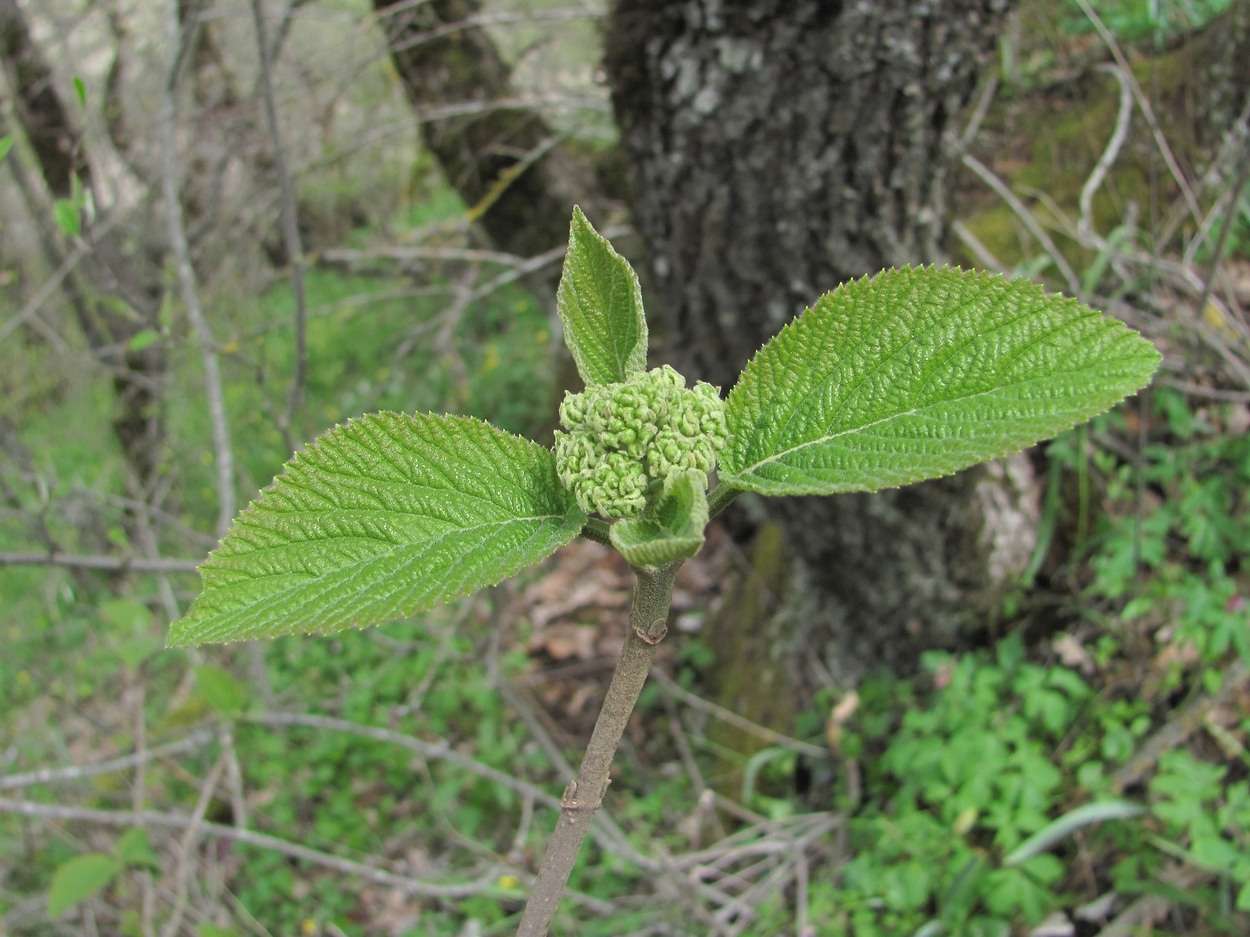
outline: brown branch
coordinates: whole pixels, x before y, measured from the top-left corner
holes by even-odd
[[[661,568],[635,567],[636,583],[630,614],[630,628],[577,777],[567,787],[561,801],[561,814],[546,851],[517,932],[517,937],[544,937],[548,932],[578,853],[609,784],[611,762],[651,668],[659,642],[665,637],[678,561]]]
[[[1145,740],[1134,755],[1111,776],[1110,790],[1116,795],[1142,782],[1145,777],[1153,772],[1163,754],[1183,745],[1191,735],[1198,731],[1211,713],[1233,700],[1250,682],[1250,671],[1242,661],[1234,660],[1227,668],[1220,688],[1213,694],[1199,694],[1171,713],[1167,722]]]

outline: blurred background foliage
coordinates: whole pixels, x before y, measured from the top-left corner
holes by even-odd
[[[467,205],[423,144],[373,6],[353,0],[264,4],[272,69],[258,55],[253,9],[239,0],[177,3],[184,40],[172,120],[165,104],[172,47],[160,3],[7,2],[0,20],[21,19],[78,136],[59,140],[79,182],[40,182],[40,141],[21,130],[19,56],[7,53],[0,207],[0,933],[18,935],[507,935],[619,645],[628,579],[617,561],[593,545],[571,548],[528,576],[424,617],[363,633],[166,653],[162,633],[197,590],[193,569],[219,536],[221,453],[206,389],[215,365],[234,460],[229,487],[246,502],[304,439],[355,415],[383,408],[466,412],[542,439],[564,380],[548,288],[561,256],[518,257],[484,241],[474,224],[490,204]],[[675,629],[619,761],[610,799],[556,934],[1038,935],[1238,934],[1250,930],[1250,618],[1250,329],[1250,218],[1246,86],[1233,82],[1236,121],[1204,127],[1211,34],[1245,11],[1229,0],[1024,3],[1008,25],[968,137],[949,252],[959,261],[1035,276],[1126,319],[1166,351],[1166,370],[1140,399],[1039,449],[1038,545],[993,628],[965,647],[797,694],[759,726],[705,698],[724,655],[702,625],[751,560],[727,534],[682,573]],[[508,64],[520,101],[611,174],[616,132],[601,67],[600,5],[491,0],[472,14]],[[157,192],[174,165],[204,334],[190,317]],[[90,266],[110,250],[141,275],[119,285]],[[610,200],[599,227],[628,236],[628,211]],[[266,83],[280,116],[280,146],[263,116]],[[292,211],[300,252],[283,233],[282,212]],[[1131,69],[1109,77],[1114,54]]]

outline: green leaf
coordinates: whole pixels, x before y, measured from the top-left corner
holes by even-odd
[[[195,668],[197,683],[202,694],[211,709],[219,716],[226,719],[236,718],[246,710],[249,694],[248,688],[227,671],[214,665],[203,664]]]
[[[1044,852],[1082,827],[1108,820],[1134,818],[1146,812],[1142,807],[1129,801],[1110,800],[1083,805],[1072,810],[1035,833],[1003,859],[1003,866],[1019,865]]]
[[[53,210],[54,220],[64,233],[73,237],[78,237],[81,233],[80,205],[77,200],[65,199],[59,199],[54,203]]]
[[[1017,451],[1104,411],[1148,382],[1161,357],[1153,346],[1120,323],[1026,281],[947,268],[903,268],[842,285],[788,325],[754,356],[726,401],[730,440],[719,460],[719,479],[730,486],[769,495],[829,494],[852,491],[873,491],[946,475],[979,462]]]
[[[568,250],[557,295],[557,306],[567,345],[586,385],[624,382],[630,374],[646,370],[647,330],[638,278],[629,263],[614,250],[609,242],[596,232],[579,208],[574,206]]]
[[[159,332],[151,329],[144,329],[134,334],[128,342],[128,346],[131,351],[140,351],[154,344],[159,341],[161,337]]]
[[[706,476],[701,471],[684,471],[671,481],[668,490],[653,509],[638,517],[619,520],[610,527],[609,537],[614,547],[634,566],[661,566],[695,555],[702,545],[709,512],[706,495]]]
[[[116,857],[100,853],[90,853],[72,858],[57,868],[49,890],[47,910],[50,917],[56,917],[74,905],[86,900],[98,893],[111,883],[120,869],[120,863]]]
[[[152,847],[147,831],[141,827],[134,827],[122,834],[114,846],[114,854],[129,867],[138,867],[158,871],[162,868],[161,860]]]
[[[577,535],[586,518],[557,478],[553,455],[535,443],[467,417],[390,413],[371,414],[332,429],[287,463],[273,483],[237,518],[221,544],[200,567],[204,590],[185,616],[171,626],[170,645],[187,645],[370,626],[411,614],[494,583],[545,557]]]
[[[87,98],[87,90],[84,80],[79,76],[74,76],[72,80],[74,90],[80,106],[85,110]]]
[[[0,163],[2,163],[10,151],[14,143],[14,138],[10,135],[0,136]]]

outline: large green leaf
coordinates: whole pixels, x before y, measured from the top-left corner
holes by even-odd
[[[946,268],[903,268],[849,283],[826,295],[761,349],[748,365],[726,402],[730,441],[719,458],[719,478],[730,486],[772,496],[879,490],[946,475],[973,464],[1019,450],[1100,413],[1147,383],[1161,357],[1149,343],[1123,325],[1067,298],[1047,294],[1030,282]]]
[[[170,631],[170,645],[186,645],[369,626],[407,615],[498,581],[545,557],[577,535],[586,518],[557,478],[552,454],[536,444],[470,418],[379,412],[331,429],[288,463],[273,483],[239,516],[217,550],[202,565],[203,592]]]
[[[629,263],[614,250],[608,241],[596,232],[580,209],[575,206],[570,229],[570,239],[557,296],[557,306],[567,344],[583,380],[587,385],[624,382],[630,374],[646,370],[647,330],[638,278]]]

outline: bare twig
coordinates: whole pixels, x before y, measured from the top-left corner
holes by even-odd
[[[1147,97],[1133,75],[1130,64],[1115,38],[1099,16],[1086,0],[1074,0],[1089,20],[1114,59],[1121,75],[1128,84],[1142,114],[1150,128],[1153,139],[1179,190],[1195,223],[1201,224],[1202,214],[1194,194],[1169,145]]]
[[[377,883],[411,895],[435,898],[459,898],[478,894],[495,886],[500,875],[513,873],[504,867],[491,868],[475,881],[443,884],[420,882],[402,873],[374,865],[354,861],[273,836],[213,822],[203,822],[199,831],[204,835],[266,849],[306,863]],[[0,813],[68,822],[84,822],[110,826],[145,826],[184,830],[191,825],[193,818],[187,814],[152,811],[114,811],[29,802],[0,798]]]
[[[39,310],[63,284],[77,266],[91,252],[92,247],[84,241],[79,241],[51,275],[46,278],[18,312],[0,326],[0,341],[4,340],[16,329],[29,322],[44,336],[58,353],[66,354],[71,352],[71,345],[51,327],[42,321],[37,314]]]
[[[179,740],[159,746],[141,749],[131,754],[88,764],[42,769],[26,773],[0,776],[0,790],[5,790],[68,781],[75,781],[119,772],[165,758],[201,749],[213,740],[215,734],[211,730],[201,729]]]
[[[1120,70],[1114,66],[1104,65],[1099,68],[1116,78],[1120,88],[1120,100],[1115,125],[1102,154],[1083,185],[1079,199],[1078,232],[1083,239],[1093,239],[1097,237],[1093,223],[1093,197],[1102,185],[1111,167],[1123,146],[1129,130],[1132,105],[1132,94],[1128,81]]]
[[[346,733],[383,742],[405,748],[423,758],[444,761],[458,766],[480,777],[515,791],[523,796],[530,797],[554,809],[559,809],[560,805],[558,798],[527,782],[484,764],[458,751],[446,739],[430,742],[399,732],[381,727],[364,725],[333,717],[308,713],[288,713],[274,712],[247,716],[244,721],[269,726],[298,726]]]
[[[1231,229],[1233,220],[1238,217],[1238,206],[1250,174],[1250,150],[1243,150],[1240,156],[1240,165],[1229,195],[1228,207],[1224,214],[1219,232],[1211,249],[1210,270],[1197,303],[1197,312],[1200,317],[1204,314],[1211,297],[1212,288],[1215,281]]]
[[[635,567],[636,583],[630,613],[630,628],[577,777],[567,786],[561,801],[561,815],[547,848],[518,929],[516,937],[543,937],[547,934],[578,853],[609,784],[611,762],[651,668],[659,642],[665,637],[678,561],[661,568]]]
[[[1080,291],[1080,281],[1070,265],[1049,236],[1027,208],[1001,179],[971,154],[965,153],[961,158],[964,165],[970,169],[980,178],[1009,206],[1032,236],[1037,240],[1063,277],[1067,289],[1073,295],[1078,295]]]
[[[200,297],[196,274],[191,259],[179,192],[175,130],[176,110],[176,85],[182,49],[177,0],[164,0],[166,38],[170,51],[170,70],[162,88],[162,112],[159,127],[161,142],[161,179],[167,229],[187,316],[196,335],[205,379],[205,392],[213,439],[218,507],[217,531],[220,536],[225,533],[235,513],[234,462],[218,356]]]
[[[136,679],[133,684],[136,696],[134,717],[135,753],[138,759],[135,769],[131,798],[132,809],[137,811],[144,809],[147,793],[147,766],[146,699],[146,687],[140,675],[132,674]],[[151,869],[140,869],[139,876],[141,893],[140,904],[140,926],[144,937],[151,937],[154,933],[155,891]]]
[[[701,710],[726,723],[777,746],[818,759],[827,760],[833,758],[829,749],[789,737],[753,722],[726,709],[709,702],[683,688],[661,671],[656,671],[655,676],[667,692],[680,699],[688,705]]]
[[[1160,378],[1160,382],[1179,390],[1189,395],[1211,399],[1245,403],[1250,403],[1250,391],[1243,391],[1215,388],[1171,378]]]
[[[1140,782],[1155,769],[1162,755],[1183,745],[1187,739],[1201,728],[1210,713],[1238,697],[1250,681],[1250,671],[1241,660],[1234,660],[1228,667],[1219,690],[1212,694],[1197,695],[1172,713],[1168,721],[1144,741],[1132,758],[1112,774],[1110,790],[1117,795]]]
[[[251,7],[259,58],[259,83],[269,130],[273,143],[274,168],[279,181],[281,210],[281,226],[284,248],[291,268],[292,288],[295,306],[294,329],[294,366],[281,430],[289,436],[290,428],[302,401],[306,364],[306,333],[307,313],[305,283],[305,262],[298,227],[296,202],[275,100],[272,78],[272,65],[264,15],[260,0],[252,0]],[[288,437],[287,448],[293,448]]]
[[[198,566],[195,561],[168,559],[149,559],[133,557],[116,557],[101,555],[90,555],[51,552],[47,553],[0,553],[0,567],[11,566],[54,566],[70,568],[125,572],[129,571],[159,573],[194,572]]]
[[[162,929],[162,937],[175,937],[180,928],[187,904],[189,877],[194,850],[201,833],[207,811],[214,793],[226,766],[227,758],[224,750],[219,756],[210,772],[201,784],[198,798],[189,822],[184,830],[178,846],[178,859],[174,877],[175,891],[172,909]]]

